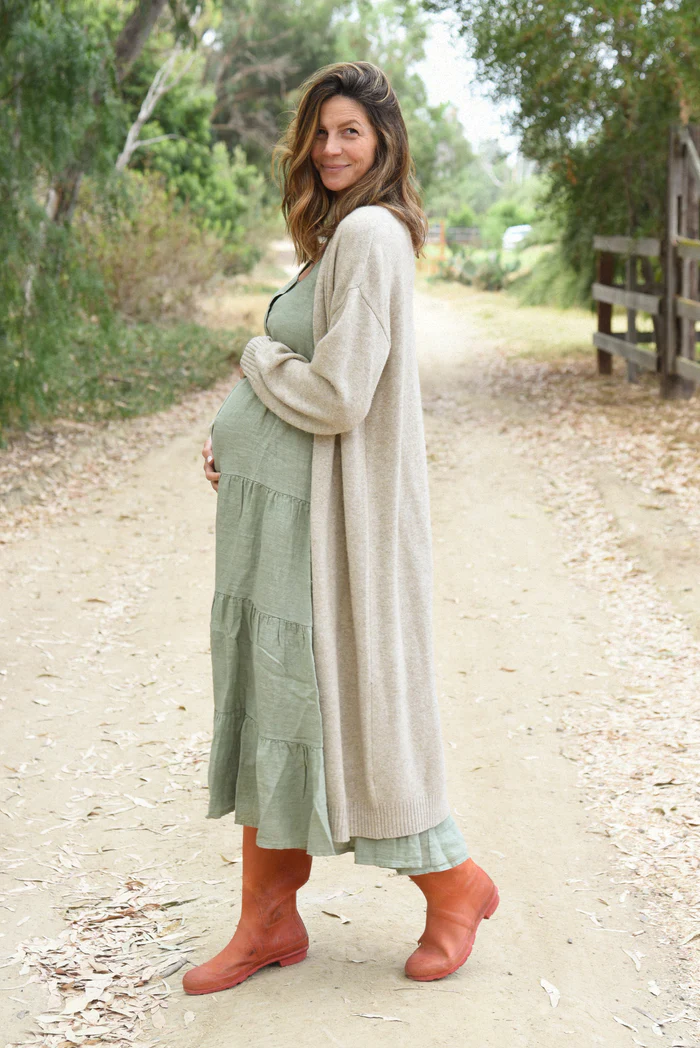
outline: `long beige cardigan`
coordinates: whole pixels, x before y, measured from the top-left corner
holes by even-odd
[[[416,833],[435,826],[449,815],[434,669],[432,613],[433,576],[427,463],[413,321],[414,256],[407,226],[382,206],[359,207],[340,222],[319,263],[313,309],[314,352],[312,361],[264,335],[248,342],[241,359],[243,372],[264,405],[289,424],[314,434],[310,513],[314,658],[320,695],[329,819],[334,841],[343,842],[354,836],[390,838]]]

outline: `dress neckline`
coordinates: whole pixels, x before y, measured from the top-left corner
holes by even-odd
[[[310,278],[311,273],[316,267],[319,264],[317,263],[312,264],[311,270],[308,276],[304,277],[303,280],[301,279],[302,275],[308,268],[309,264],[307,264],[297,275],[295,282],[295,286],[299,283]]]

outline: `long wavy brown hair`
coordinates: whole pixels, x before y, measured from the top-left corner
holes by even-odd
[[[342,219],[358,206],[379,205],[387,208],[409,228],[415,256],[420,257],[427,234],[428,222],[421,205],[414,163],[410,153],[407,131],[396,95],[382,70],[370,62],[341,62],[322,67],[303,82],[297,108],[284,135],[274,148],[272,156],[272,174],[282,193],[282,211],[300,263],[319,260],[327,242]],[[362,104],[377,136],[375,159],[369,170],[339,197],[325,187],[311,159],[311,153],[320,123],[320,109],[326,100],[339,94]]]

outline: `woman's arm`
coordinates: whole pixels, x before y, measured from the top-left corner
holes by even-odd
[[[389,353],[390,339],[359,285],[349,289],[343,302],[333,314],[328,331],[317,343],[311,361],[267,336],[257,336],[250,340],[241,356],[241,368],[260,400],[278,416],[297,428],[312,433],[331,435],[351,430],[366,417]]]

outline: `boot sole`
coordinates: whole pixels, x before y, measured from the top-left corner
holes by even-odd
[[[434,974],[419,976],[410,975],[406,971],[406,975],[414,981],[432,981],[441,979],[455,972],[466,962],[472,951],[478,928],[478,924],[467,946],[466,950],[457,963],[447,969]],[[495,886],[494,891],[487,908],[483,915],[483,919],[489,919],[493,914],[497,908],[500,900],[498,890]]]
[[[307,947],[284,956],[271,959],[240,973],[230,980],[221,981],[199,989],[189,990],[182,985],[186,993],[190,995],[202,995],[221,991],[238,985],[256,972],[267,966],[278,963],[281,967],[299,963],[306,958],[308,951]]]

